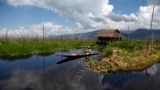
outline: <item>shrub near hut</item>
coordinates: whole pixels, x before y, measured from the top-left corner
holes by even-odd
[[[146,43],[141,41],[128,41],[130,42],[126,41],[118,41],[120,42],[116,42],[108,43],[110,44],[106,46],[109,48],[111,48],[115,47],[129,51],[140,50],[144,49],[144,47]]]
[[[106,48],[102,51],[104,52],[104,56],[107,57],[111,56],[113,53],[112,49],[110,48]]]

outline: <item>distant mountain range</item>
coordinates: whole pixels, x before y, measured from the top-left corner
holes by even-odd
[[[150,30],[146,29],[136,29],[138,30],[130,31],[129,38],[132,39],[139,39],[143,40],[148,39],[148,37],[151,35],[150,32],[151,34]],[[84,39],[91,38],[95,38],[95,36],[97,33],[98,31],[99,33],[99,30],[95,30],[95,31],[84,33],[76,34],[72,34],[66,35],[58,36],[58,38],[62,37],[63,38],[79,38]],[[151,30],[153,31],[153,39],[156,40],[160,40],[160,29],[155,29]],[[121,31],[121,34],[125,36],[127,39],[128,36],[127,32],[128,34],[128,31],[123,31],[125,30]]]
[[[94,38],[95,36],[99,31],[100,30],[95,30],[95,31],[83,33],[75,34],[70,34],[59,36],[57,37],[60,38],[75,38],[88,39]]]
[[[156,40],[160,40],[160,29],[153,29],[151,33],[150,29],[149,31],[149,29],[136,29],[138,30],[134,30],[133,32],[129,34],[129,38],[132,39],[139,39],[144,40],[149,38],[149,35],[150,37],[152,32],[153,32],[153,39]],[[128,35],[128,34],[123,32],[122,30],[122,33],[127,39]]]

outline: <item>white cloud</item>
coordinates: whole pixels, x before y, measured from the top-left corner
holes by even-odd
[[[107,17],[116,22],[122,21],[129,22],[133,22],[137,21],[137,16],[136,18],[135,14],[126,15],[122,15],[114,13],[110,13]]]
[[[100,90],[101,86],[99,82],[96,81],[98,81],[98,77],[94,74],[84,71],[81,70],[82,68],[81,62],[77,61],[78,62],[73,64],[59,65],[54,65],[57,67],[53,67],[45,68],[45,73],[43,70],[42,66],[38,66],[39,70],[26,70],[16,69],[12,71],[10,77],[3,80],[0,80],[0,89],[3,90],[24,90],[28,89],[35,90]],[[42,57],[38,57],[40,61],[41,59],[42,61]],[[82,77],[80,78],[78,78],[77,75],[80,76]],[[66,65],[69,65],[69,67],[66,67]],[[53,65],[55,64],[51,64],[49,65]]]
[[[160,13],[160,6],[158,6],[159,0],[148,0],[149,6],[144,6],[140,6],[139,11],[129,14],[130,15],[125,14],[121,15],[114,12],[113,11],[114,7],[113,5],[109,5],[109,0],[65,0],[7,0],[7,2],[11,5],[15,6],[26,5],[35,6],[53,11],[58,14],[61,15],[63,15],[67,17],[72,20],[75,24],[75,29],[78,30],[87,30],[87,31],[91,30],[95,30],[103,28],[117,28],[121,30],[127,30],[129,24],[131,30],[133,30],[139,28],[149,28],[150,24],[151,17],[152,11],[152,6],[150,6],[156,3],[154,17],[153,28],[158,29],[156,28],[160,28],[159,22],[160,24],[160,17],[159,19]],[[50,28],[65,29],[65,28],[61,26],[58,28],[58,27],[54,25],[53,27],[49,27],[46,28]],[[54,31],[54,34],[59,33],[59,31]],[[49,29],[52,33],[53,31],[54,30]],[[66,29],[70,31],[72,30],[70,29]]]
[[[21,38],[25,37],[29,37],[27,36],[32,37],[43,37],[43,28],[44,26],[45,37],[55,36],[65,34],[72,34],[77,32],[68,28],[65,28],[60,25],[57,25],[51,22],[44,22],[46,23],[36,24],[38,25],[33,25],[26,27],[21,27],[14,29],[10,29],[4,28],[1,30],[0,31],[0,35],[1,37],[5,37],[7,33],[8,38],[9,37],[23,37]],[[65,33],[62,33],[63,32]]]
[[[160,5],[160,0],[148,0],[148,3],[151,5]]]
[[[138,21],[139,25],[141,25],[141,27],[149,28],[150,26],[152,15],[153,10],[153,6],[143,6],[142,8],[141,6],[138,14],[138,18],[139,22]],[[160,19],[160,18],[158,18],[160,15],[160,11],[158,11],[160,8],[159,6],[156,6],[154,10],[153,24],[153,28],[159,28],[160,28],[158,24],[158,27],[157,26],[158,23],[159,25],[160,21],[159,23]]]
[[[27,5],[36,6],[41,8],[45,8],[46,9],[51,10],[61,15],[65,15],[66,16],[73,21],[75,21],[75,23],[80,23],[82,27],[81,28],[81,29],[85,29],[94,28],[93,25],[98,23],[96,22],[90,18],[89,14],[91,14],[96,17],[103,17],[105,15],[110,14],[108,13],[112,12],[113,7],[112,5],[108,5],[108,0],[77,0],[46,0],[8,0],[8,2],[9,4],[14,6]]]

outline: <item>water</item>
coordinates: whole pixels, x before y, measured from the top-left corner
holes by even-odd
[[[44,56],[34,55],[30,57],[13,60],[12,61],[8,60],[0,59],[0,90],[160,90],[160,64],[156,64],[149,68],[141,72],[124,72],[113,74],[100,74],[88,71],[83,62],[84,62],[85,58],[80,58],[61,63],[62,64],[58,64],[56,63],[62,60],[66,58],[65,57],[57,56],[57,54],[61,54],[58,52],[54,54],[49,56]],[[93,55],[95,56],[89,57],[92,59],[98,58],[98,55]],[[71,51],[66,53],[70,53],[75,52],[75,50]]]

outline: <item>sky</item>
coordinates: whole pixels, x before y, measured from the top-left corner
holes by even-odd
[[[154,7],[153,29],[160,29],[160,0],[0,0],[0,37],[5,37],[6,33],[11,37],[27,37],[25,36],[39,37],[43,36],[43,29],[44,27],[46,37],[54,36],[64,34],[71,34],[80,33],[98,30],[101,29],[119,29],[120,31],[127,30],[129,26],[130,30],[135,30],[139,28],[145,28],[149,29],[151,21],[151,17],[153,10],[153,5]]]

